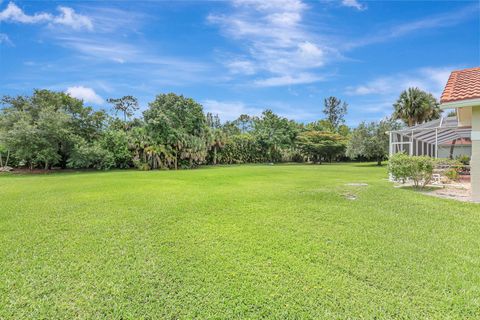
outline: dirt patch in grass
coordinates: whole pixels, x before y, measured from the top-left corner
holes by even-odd
[[[444,185],[430,185],[426,186],[423,190],[418,190],[423,194],[440,198],[444,198],[467,202],[471,202],[471,184],[468,182],[454,182]],[[404,184],[400,185],[396,185],[395,187],[400,188],[406,188],[414,190],[413,186],[410,184]]]
[[[450,199],[469,202],[472,201],[471,194],[471,183],[455,183],[453,184],[447,185],[442,188],[434,189],[425,193],[425,194],[437,197]]]

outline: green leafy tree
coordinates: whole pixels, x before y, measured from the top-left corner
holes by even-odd
[[[236,121],[227,121],[223,124],[222,129],[222,131],[228,136],[232,136],[241,134],[242,133],[241,131],[235,122]]]
[[[0,119],[1,123],[0,128],[4,131],[2,135],[3,143],[6,149],[13,150],[14,156],[20,163],[24,163],[32,169],[36,162],[37,156],[43,146],[42,145],[42,141],[38,135],[38,130],[31,122],[27,114],[22,112],[17,111],[13,112],[4,113]],[[11,120],[16,117],[15,121]]]
[[[129,168],[133,163],[132,153],[129,149],[129,145],[128,134],[122,130],[109,129],[104,132],[103,137],[99,140],[102,148],[110,152],[113,157],[114,161],[114,167],[119,168]]]
[[[378,165],[381,165],[382,161],[388,157],[389,139],[388,131],[399,129],[399,124],[391,119],[386,119],[379,122],[373,122],[369,123],[363,122],[353,131],[348,142],[346,153],[347,156],[354,159],[360,156],[369,159],[376,160]]]
[[[166,145],[172,150],[175,159],[173,168],[177,169],[181,161],[181,166],[190,167],[202,163],[207,155],[207,136],[208,128],[202,106],[190,98],[170,93],[158,95],[154,101],[149,104],[149,108],[144,112],[144,116],[149,134],[156,145]]]
[[[298,127],[294,122],[282,117],[280,117],[268,109],[262,113],[261,117],[254,119],[254,128],[252,133],[256,138],[268,156],[269,160],[273,162],[281,159],[280,149],[290,147],[292,146],[298,132]]]
[[[332,127],[328,121],[324,119],[316,121],[307,124],[305,125],[305,129],[309,131],[313,130],[316,131],[331,131],[332,129]]]
[[[225,145],[222,149],[219,155],[219,162],[229,164],[242,163],[255,163],[268,161],[268,156],[263,150],[259,143],[253,135],[244,133],[244,134],[233,135],[227,137]]]
[[[43,106],[42,111],[33,113],[26,110],[8,109],[4,111],[1,122],[1,128],[6,131],[2,135],[4,138],[4,143],[9,150],[13,150],[16,157],[24,161],[32,168],[38,164],[42,164],[46,170],[53,165],[58,164],[61,159],[61,146],[72,142],[72,134],[70,127],[69,116],[62,110],[56,110],[51,106]]]
[[[312,130],[310,131],[305,131],[300,133],[297,138],[297,145],[301,152],[312,161],[321,164],[325,160],[332,161],[345,153],[346,146],[346,142],[345,138],[338,134],[326,131],[318,131]]]
[[[6,96],[2,97],[2,103],[5,107],[0,111],[0,136],[4,145],[12,154],[19,164],[23,163],[32,168],[38,165],[48,168],[58,165],[65,167],[76,142],[81,138],[88,142],[93,142],[101,136],[106,115],[103,111],[95,111],[91,108],[83,106],[83,102],[64,93],[45,90],[34,90],[33,96],[20,96],[14,97]]]
[[[233,122],[239,129],[241,133],[245,133],[249,132],[253,129],[254,125],[255,117],[250,116],[246,114],[242,114]]]
[[[323,111],[326,116],[326,123],[328,127],[327,130],[334,132],[338,132],[339,126],[345,122],[345,116],[347,113],[348,104],[337,98],[332,96],[324,99],[324,109]]]
[[[349,137],[349,136],[351,133],[351,128],[349,126],[342,124],[344,125],[340,125],[337,131],[337,133],[344,137]]]
[[[0,136],[0,168],[8,166],[10,157],[10,151],[5,147],[7,146],[2,145],[1,142],[2,140]]]
[[[139,110],[138,101],[135,97],[131,96],[124,96],[120,98],[111,98],[107,100],[107,102],[113,105],[113,109],[114,109],[116,113],[121,112],[123,113],[124,120],[125,122],[127,121],[127,117],[131,117],[134,113],[135,111]]]
[[[209,128],[216,129],[220,129],[222,128],[221,121],[218,115],[218,114],[213,115],[212,113],[208,112],[206,115],[206,123]]]
[[[437,101],[432,94],[428,93],[417,88],[409,88],[402,92],[397,100],[394,104],[393,120],[401,120],[410,127],[419,124],[439,118],[442,112]]]
[[[74,148],[71,156],[68,161],[68,167],[73,168],[90,168],[100,170],[107,170],[113,168],[115,165],[115,159],[113,154],[107,150],[103,148],[100,142],[89,143],[82,139],[77,142]]]

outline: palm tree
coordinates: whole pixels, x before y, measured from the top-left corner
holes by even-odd
[[[170,168],[174,161],[173,153],[172,155],[169,147],[164,145],[152,145],[145,148],[145,152],[147,156],[147,160],[151,169],[166,168]]]
[[[439,107],[438,103],[432,94],[423,91],[416,87],[414,88],[409,88],[402,92],[400,96],[394,105],[395,111],[394,109],[393,119],[404,121],[409,127],[439,118],[442,111]]]
[[[216,165],[218,156],[217,155],[218,150],[222,149],[223,148],[225,144],[226,136],[222,129],[210,129],[207,135],[207,145],[209,149],[209,150],[213,150],[212,161],[213,161],[213,165]]]
[[[136,161],[140,161],[143,163],[147,163],[147,156],[146,149],[151,143],[149,136],[144,128],[138,127],[140,128],[135,128],[130,132],[129,136],[129,149],[134,152]]]
[[[195,165],[202,163],[205,159],[207,154],[206,142],[204,138],[191,135],[185,137],[185,144],[181,152],[180,156],[182,160],[189,160],[189,166],[192,167]]]

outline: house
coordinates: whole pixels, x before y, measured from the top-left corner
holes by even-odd
[[[452,72],[441,97],[441,109],[455,109],[457,114],[458,122],[459,126],[467,127],[471,127],[471,160],[470,164],[471,168],[472,200],[480,202],[480,67],[478,67]]]
[[[415,126],[390,132],[390,155],[401,152],[411,155],[425,155],[437,158],[446,158],[466,155],[471,157],[470,166],[470,179],[472,187],[472,200],[480,203],[480,67],[476,67],[452,72],[441,97],[440,104],[441,109],[452,109],[456,110],[456,116],[445,117]]]

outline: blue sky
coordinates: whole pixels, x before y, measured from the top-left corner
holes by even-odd
[[[143,109],[160,93],[173,92],[191,97],[203,104],[206,111],[218,113],[223,120],[232,120],[242,113],[257,114],[268,107],[281,115],[304,122],[322,118],[323,98],[333,94],[349,103],[348,124],[355,125],[364,120],[377,120],[391,113],[393,103],[402,90],[410,86],[417,86],[439,97],[451,70],[472,67],[480,65],[480,3],[476,1],[366,1],[359,0],[319,1],[284,0],[274,1],[113,1],[0,1],[0,95],[30,94],[33,88],[44,88],[67,92],[98,108],[107,107],[106,98],[133,95],[139,98]]]

